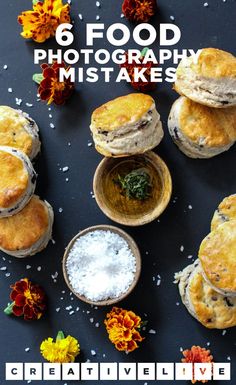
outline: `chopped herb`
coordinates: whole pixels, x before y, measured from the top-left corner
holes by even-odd
[[[145,169],[141,168],[132,171],[126,175],[122,176],[118,175],[118,179],[114,181],[114,182],[118,184],[122,190],[123,194],[126,195],[127,198],[132,199],[144,200],[151,196],[150,195],[150,194],[152,186],[151,182],[151,178],[149,174]]]

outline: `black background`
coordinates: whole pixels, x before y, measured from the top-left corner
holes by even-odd
[[[236,384],[236,370],[234,366],[236,337],[235,329],[228,329],[224,337],[221,330],[208,330],[190,316],[182,304],[176,305],[180,300],[177,288],[173,283],[174,272],[179,271],[190,262],[189,255],[196,257],[201,240],[209,232],[210,222],[214,210],[223,197],[236,192],[235,168],[235,147],[223,155],[207,160],[192,160],[184,156],[173,144],[167,132],[166,122],[170,106],[177,96],[168,83],[159,84],[153,94],[164,125],[165,137],[156,152],[165,160],[170,169],[173,179],[173,196],[170,204],[160,220],[139,228],[124,228],[136,241],[141,249],[143,265],[140,281],[136,289],[120,306],[134,311],[148,321],[147,331],[155,328],[156,334],[143,333],[146,338],[139,349],[129,355],[116,351],[109,341],[103,323],[108,308],[93,309],[76,299],[72,301],[63,279],[61,269],[61,262],[65,246],[78,231],[92,225],[112,222],[104,216],[91,196],[93,175],[101,157],[93,147],[87,147],[91,140],[89,128],[91,112],[99,105],[115,97],[132,92],[132,88],[124,82],[105,84],[103,79],[94,84],[89,83],[77,84],[76,91],[68,103],[62,107],[53,107],[50,112],[46,104],[36,101],[37,88],[31,79],[34,72],[40,72],[39,67],[33,64],[33,49],[58,47],[53,39],[42,45],[20,38],[21,27],[16,23],[17,15],[22,11],[31,8],[31,0],[1,1],[0,68],[0,103],[17,108],[14,97],[23,98],[21,108],[30,113],[40,126],[42,143],[42,152],[35,165],[38,172],[37,193],[53,205],[55,212],[55,222],[53,234],[56,244],[50,243],[46,250],[33,257],[21,260],[2,255],[0,261],[0,267],[6,266],[11,277],[5,277],[6,271],[0,271],[0,307],[2,311],[9,300],[10,284],[21,278],[27,277],[43,286],[49,297],[48,311],[40,321],[27,323],[20,319],[5,316],[1,310],[0,317],[0,331],[1,367],[0,382],[4,385],[4,363],[20,361],[27,362],[43,362],[39,349],[41,341],[50,336],[55,336],[61,330],[78,338],[83,349],[78,361],[90,360],[94,362],[140,362],[144,361],[179,362],[182,355],[179,348],[189,348],[194,344],[205,346],[209,342],[215,361],[224,362],[231,356],[233,375],[230,384]],[[235,54],[235,27],[236,5],[235,0],[208,0],[209,7],[204,7],[202,0],[159,0],[158,12],[152,22],[158,30],[159,22],[170,22],[170,15],[175,16],[175,22],[182,30],[182,39],[175,48],[190,48],[195,49],[212,46],[227,50]],[[100,0],[102,8],[97,8],[94,0],[72,0],[72,15],[75,22],[75,49],[85,48],[85,22],[95,22],[96,15],[100,15],[100,21],[107,26],[115,22],[122,22],[133,28],[126,20],[120,18],[122,0]],[[94,49],[104,48],[113,49],[105,39],[96,41]],[[81,308],[71,316],[65,308],[70,305]],[[158,274],[163,278],[159,287],[153,279]],[[59,272],[56,284],[50,275]],[[69,171],[64,173],[58,169],[68,165]],[[25,107],[26,102],[34,104],[32,108]],[[130,41],[127,47],[138,48]],[[77,17],[80,12],[83,16],[83,22]],[[91,349],[96,351],[96,356],[92,358]],[[101,323],[99,329],[94,326],[95,322]],[[158,40],[153,48],[158,52]],[[32,266],[30,270],[26,270],[27,263]],[[9,86],[13,89],[13,93],[8,93]],[[55,124],[55,129],[50,128],[50,123]],[[54,310],[58,307],[62,308],[59,313]],[[88,320],[94,317],[94,325]],[[38,265],[42,267],[41,272],[37,270]],[[2,69],[6,63],[9,69]],[[179,251],[182,244],[185,251]],[[26,347],[30,348],[30,352],[25,352]],[[49,119],[49,113],[54,117]],[[64,212],[59,212],[60,206]],[[64,181],[68,176],[69,182]]]

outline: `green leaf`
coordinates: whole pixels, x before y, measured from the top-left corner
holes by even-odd
[[[63,331],[59,331],[57,335],[56,340],[57,341],[61,340],[65,338]]]
[[[7,315],[11,315],[13,312],[13,308],[15,304],[15,302],[11,302],[13,303],[9,303],[7,307],[4,309],[4,313]]]
[[[32,0],[33,5],[37,4],[39,1],[43,2],[45,0]]]
[[[39,74],[34,74],[32,78],[34,82],[36,82],[38,84],[42,83],[41,82],[44,78],[42,74],[41,73]]]
[[[142,49],[144,50],[141,51],[141,57],[145,57],[146,54],[149,49],[150,48],[146,47]]]

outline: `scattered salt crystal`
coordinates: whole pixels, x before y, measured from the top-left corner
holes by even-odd
[[[180,348],[180,352],[183,352],[183,348],[181,346]]]
[[[55,309],[57,313],[58,312],[60,311],[60,307],[59,307]]]
[[[31,269],[31,265],[26,265],[26,270]]]
[[[69,178],[66,178],[65,181],[68,182],[69,180]]]
[[[83,20],[83,18],[82,14],[78,14],[79,19],[82,20]]]
[[[48,111],[51,111],[51,107],[48,107]],[[39,96],[39,95],[38,94],[38,96]]]
[[[91,147],[92,146],[92,142],[89,142],[88,145],[88,147]]]
[[[175,19],[175,18],[172,14],[170,17],[170,20],[174,21]]]
[[[222,331],[222,336],[224,336],[225,335],[227,331],[225,330]]]
[[[58,272],[56,271],[55,273],[51,275],[52,279],[56,279],[58,276]]]
[[[97,328],[101,325],[97,322],[95,325],[96,328],[97,326]]]
[[[184,251],[184,247],[185,246],[181,245],[180,250],[182,253]]]
[[[8,267],[4,266],[0,268],[1,271],[6,271],[8,269],[6,268]]]
[[[25,105],[28,107],[33,107],[33,104],[31,103],[27,103],[26,101]]]
[[[122,12],[120,16],[122,18],[124,18],[124,14]]]
[[[91,350],[91,355],[94,356],[96,355],[96,351],[95,350]]]
[[[69,312],[69,315],[73,315],[75,313],[73,309],[72,311]]]
[[[38,266],[37,269],[39,271],[41,271],[42,268],[40,267],[42,266]]]
[[[67,0],[67,2],[70,6],[71,3],[71,0]]]
[[[55,128],[55,125],[52,123],[50,123],[50,128]]]
[[[206,2],[202,5],[204,5],[204,7],[208,7],[210,5]]]
[[[96,6],[99,7],[101,6],[99,5],[101,5],[99,1],[96,1]]]
[[[66,310],[68,310],[68,311],[72,309],[72,308],[71,304],[70,306],[68,306],[67,305]]]
[[[71,144],[72,143],[68,142],[68,146],[71,146]]]
[[[25,352],[29,352],[30,350],[30,348],[28,346],[26,349],[25,347]]]
[[[61,293],[64,294],[65,294],[65,290],[62,290]]]
[[[96,15],[96,20],[100,20],[100,16],[98,15]]]
[[[5,276],[8,277],[12,274],[9,273],[6,273]]]
[[[75,300],[73,299],[75,298],[71,297],[71,301]]]
[[[8,92],[11,93],[13,92],[12,88],[8,88]]]
[[[181,304],[178,302],[176,302],[176,306],[179,306]]]
[[[62,297],[60,297],[60,300],[64,300],[64,298]]]
[[[188,205],[188,209],[191,210],[192,210],[192,205]]]
[[[74,290],[78,293],[93,301],[105,300],[109,298],[118,298],[121,294],[125,293],[133,282],[136,269],[136,260],[129,247],[128,243],[119,235],[111,231],[97,230],[88,233],[77,239],[69,253],[66,266],[70,283]]]
[[[93,323],[94,322],[94,318],[90,318],[90,323]]]
[[[149,332],[149,334],[156,334],[156,331],[154,329],[150,329]]]
[[[231,357],[229,355],[227,358],[228,361],[231,361]]]
[[[9,67],[5,64],[3,67],[4,70],[7,70],[8,68]]]
[[[62,172],[66,172],[70,169],[68,168],[70,167],[66,166],[62,168]]]
[[[191,259],[194,257],[192,255],[187,255],[189,256],[186,258]]]
[[[61,213],[63,212],[63,208],[60,207],[58,210],[60,214]]]
[[[78,312],[80,308],[78,306],[76,309],[76,312]]]
[[[107,355],[103,354],[103,358],[107,357],[105,356]]]
[[[20,106],[22,103],[22,99],[20,99],[16,97],[15,99],[16,103],[16,105]]]
[[[50,120],[52,117],[52,115],[50,113],[49,116]]]
[[[88,314],[90,314],[90,311],[85,312]]]
[[[205,345],[210,346],[210,342],[206,342],[208,343]]]

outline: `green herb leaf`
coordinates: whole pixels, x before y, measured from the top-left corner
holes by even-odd
[[[34,74],[32,78],[33,80],[34,81],[38,84],[42,83],[41,82],[44,78],[42,74],[40,73],[41,74],[37,73],[39,74]]]
[[[32,4],[34,5],[38,3],[39,1],[43,2],[45,0],[32,0]]]
[[[63,331],[59,331],[57,335],[56,340],[57,341],[61,340],[65,338]]]
[[[4,313],[7,315],[11,315],[13,312],[13,308],[15,304],[15,302],[11,302],[13,303],[9,303],[7,307],[4,309]]]
[[[152,186],[151,181],[150,175],[149,174],[144,168],[140,168],[132,171],[128,174],[123,177],[122,178],[119,174],[118,178],[119,179],[114,182],[119,185],[126,197],[130,199],[134,199],[143,200],[147,199],[150,195]]]
[[[146,47],[142,49],[144,50],[141,51],[141,57],[145,57],[146,54],[149,49],[150,48]]]

